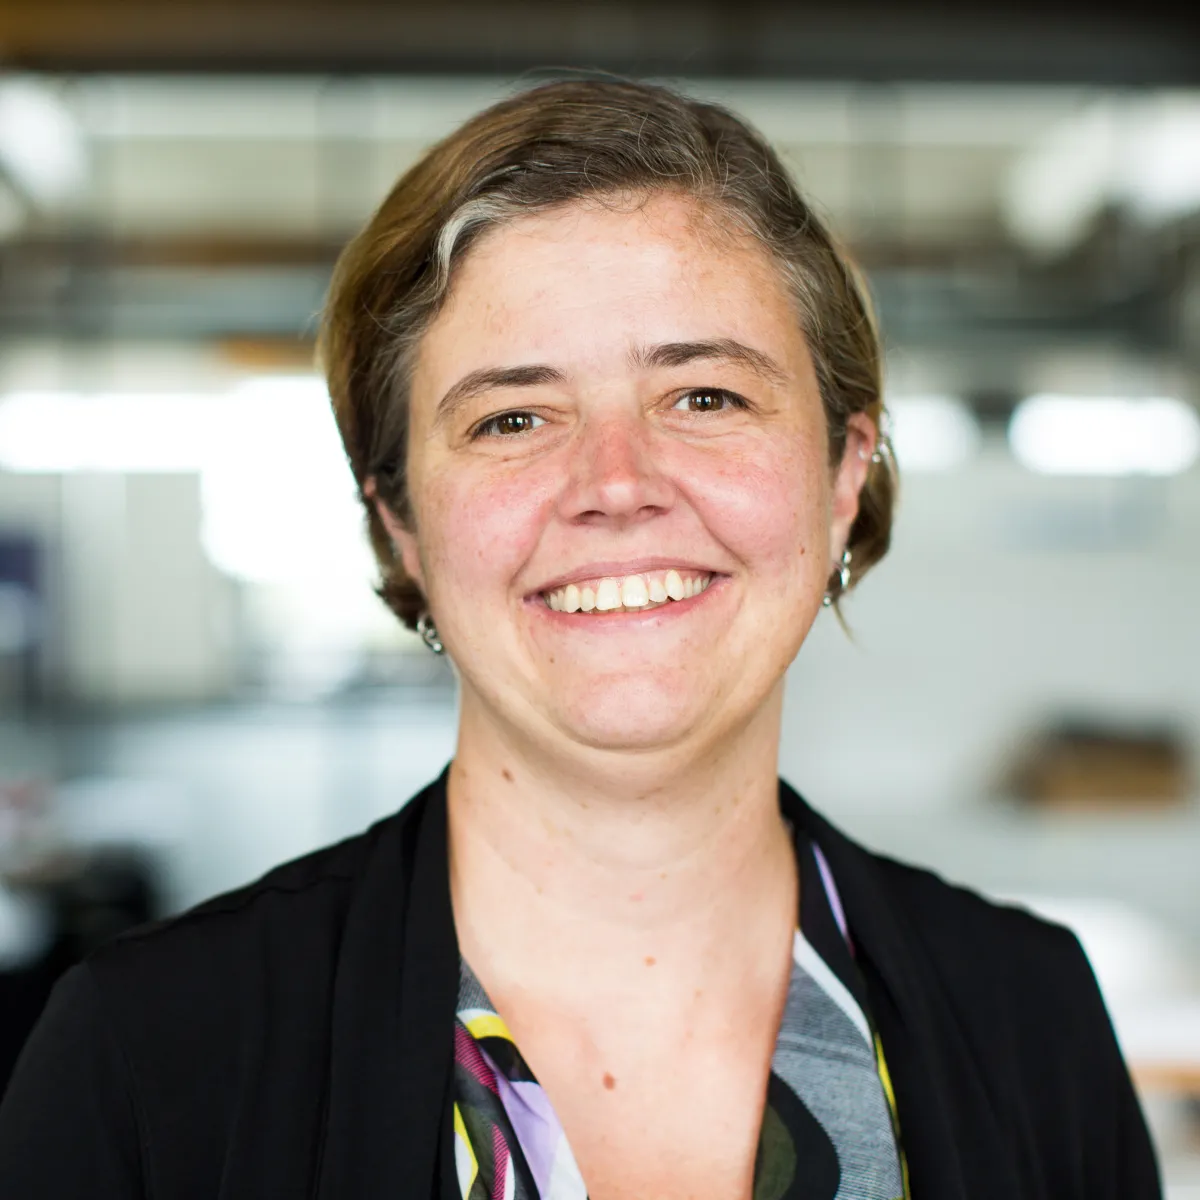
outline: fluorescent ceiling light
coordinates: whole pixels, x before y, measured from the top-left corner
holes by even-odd
[[[202,517],[201,540],[212,563],[234,577],[270,583],[340,574],[356,580],[371,576],[371,560],[353,478],[345,458],[324,383],[315,375],[256,377],[217,395],[20,393],[0,401],[0,467],[19,472],[199,473],[201,481]]]
[[[981,440],[981,430],[975,415],[965,403],[955,397],[944,395],[912,395],[889,399],[887,408],[891,418],[890,431],[898,465],[901,471],[928,472],[950,470],[970,460],[978,451]]]
[[[253,378],[221,394],[133,393],[19,392],[0,398],[0,467],[19,472],[113,471],[123,473],[202,471],[250,462],[295,461],[309,469],[346,471],[328,396],[321,379],[312,375]]]
[[[263,583],[336,578],[357,582],[371,577],[373,561],[366,542],[363,513],[336,426],[325,382],[315,375],[259,377],[237,386],[221,402],[227,407],[221,422],[227,441],[224,453],[214,456],[202,474],[202,542],[211,561],[231,576]]]
[[[1045,394],[1028,397],[1015,410],[1007,433],[1014,456],[1025,466],[1040,473],[1071,475],[1172,475],[1188,469],[1200,455],[1200,418],[1191,406],[1172,398],[1085,397]]]
[[[85,394],[61,392],[26,392],[11,394],[0,402],[0,467],[19,472],[115,471],[124,473],[197,471],[203,469],[214,450],[218,434],[213,417],[214,397],[199,395],[132,393]]]
[[[11,78],[0,82],[0,161],[19,188],[37,203],[52,203],[67,198],[77,191],[86,178],[87,158],[82,133],[74,115],[54,89],[33,78]]]

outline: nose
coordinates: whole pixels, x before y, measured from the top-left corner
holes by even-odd
[[[568,519],[592,524],[613,523],[620,525],[635,523],[666,511],[674,502],[676,489],[659,464],[652,431],[641,417],[626,413],[595,417],[587,422],[572,450],[570,481],[561,498],[562,515]]]

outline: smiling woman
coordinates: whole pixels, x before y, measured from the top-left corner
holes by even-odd
[[[621,201],[582,201],[526,213],[478,232],[408,367],[405,497],[376,482],[386,465],[366,475],[365,487],[398,561],[383,563],[401,600],[418,592],[461,676],[463,729],[506,729],[517,709],[541,724],[536,736],[569,754],[580,739],[598,749],[697,747],[696,737],[721,739],[753,718],[771,724],[769,696],[812,622],[849,535],[876,441],[875,423],[863,410],[837,413],[841,453],[830,463],[828,416],[795,304],[769,251],[737,226],[724,227],[691,196],[658,192]],[[725,632],[718,654],[703,632],[717,626]],[[674,601],[651,606],[650,588]]]
[[[403,177],[338,263],[322,334],[322,353],[349,457],[358,475],[402,521],[412,517],[408,477],[409,421],[419,415],[411,397],[424,336],[463,290],[460,263],[473,270],[471,248],[501,228],[520,238],[516,227],[539,215],[563,237],[586,210],[616,233],[643,228],[647,206],[673,207],[674,232],[704,244],[710,274],[675,281],[681,289],[705,287],[692,301],[717,312],[725,295],[748,282],[736,268],[728,278],[711,275],[718,261],[753,259],[753,276],[776,306],[789,306],[789,333],[802,339],[825,417],[829,462],[842,459],[851,414],[862,414],[881,450],[862,489],[857,518],[848,539],[857,579],[885,553],[890,529],[894,476],[881,431],[880,352],[871,312],[855,270],[794,186],[774,151],[732,114],[661,89],[616,82],[572,82],[527,91],[477,116],[424,158]],[[778,389],[786,385],[782,367],[760,348],[757,329],[740,340],[704,326],[701,335],[657,345],[644,335],[621,350],[633,364],[653,369],[740,365]],[[433,413],[439,427],[484,395],[494,401],[507,388],[544,387],[563,380],[568,363],[515,361],[512,351],[486,362],[481,344],[462,374],[447,382]],[[370,506],[370,530],[384,573],[384,594],[403,620],[413,625],[425,605],[417,581],[403,566],[378,506]],[[520,260],[520,240],[507,261],[535,303],[553,303],[533,258]],[[651,285],[629,278],[620,294],[626,310],[634,295],[652,308],[665,281],[646,258]],[[581,263],[568,295],[578,304],[601,280]],[[559,246],[568,265],[589,237],[585,230],[577,245]],[[497,331],[505,317],[502,304],[488,314],[488,330]],[[593,313],[614,298],[588,295]],[[598,254],[609,252],[602,238],[591,243]],[[840,573],[832,572],[831,589],[841,591]]]
[[[24,1055],[0,1115],[0,1190],[7,1196],[437,1197],[441,1200],[622,1200],[634,1197],[766,1200],[1091,1200],[1158,1196],[1157,1171],[1139,1108],[1087,961],[1070,933],[863,850],[827,823],[777,776],[784,677],[817,617],[887,551],[896,472],[881,426],[879,342],[859,280],[763,140],[732,114],[655,86],[609,81],[557,83],[519,94],[472,119],[408,171],[340,260],[320,344],[341,433],[364,503],[386,603],[452,662],[460,685],[457,753],[441,777],[369,833],[280,868],[250,887],[103,949],[65,978]]]

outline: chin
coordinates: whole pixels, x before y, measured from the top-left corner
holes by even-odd
[[[600,687],[589,689],[588,695],[563,707],[558,714],[558,723],[581,743],[597,749],[651,749],[680,743],[701,724],[708,709],[694,694],[685,697],[665,694],[657,688],[636,689],[627,687]]]
[[[574,722],[566,726],[575,741],[594,750],[629,751],[649,751],[668,748],[683,741],[694,726],[661,724],[657,726],[634,722],[614,720],[605,724],[592,720],[584,723]]]

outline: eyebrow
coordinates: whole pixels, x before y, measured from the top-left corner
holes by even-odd
[[[708,340],[664,343],[637,349],[630,355],[634,365],[644,368],[663,368],[683,366],[693,362],[720,360],[735,362],[747,367],[774,385],[783,386],[788,382],[788,373],[767,354],[732,338],[721,338]]]
[[[481,393],[498,388],[514,388],[531,387],[564,382],[566,377],[563,372],[548,365],[536,364],[504,368],[485,368],[470,372],[451,386],[438,403],[433,423],[441,424],[449,420],[462,405]]]
[[[630,355],[631,365],[641,369],[659,369],[683,366],[698,361],[730,361],[744,365],[774,385],[783,386],[788,380],[788,374],[768,355],[731,337],[705,340],[661,343],[653,346],[635,348]],[[502,368],[484,368],[470,372],[451,386],[438,403],[434,419],[435,426],[447,422],[459,408],[476,396],[497,388],[523,388],[565,383],[567,376],[560,370],[545,363]]]

